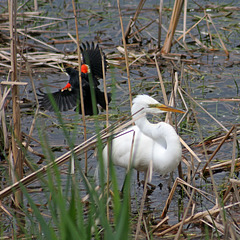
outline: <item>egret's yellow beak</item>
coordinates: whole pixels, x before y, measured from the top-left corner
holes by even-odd
[[[168,112],[172,112],[185,113],[185,112],[179,109],[174,108],[163,104],[158,103],[160,104],[150,104],[149,107],[152,108],[157,108],[163,111]]]

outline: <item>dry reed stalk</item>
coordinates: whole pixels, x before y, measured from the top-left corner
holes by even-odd
[[[187,115],[189,111],[188,105],[187,105],[182,93],[179,87],[178,89],[178,93],[184,106],[185,112],[178,122],[177,126],[181,125],[180,124]]]
[[[240,191],[236,188],[236,184],[238,186],[240,186],[240,181],[235,179],[229,179],[230,185],[228,185],[228,187],[225,191],[223,197],[223,203],[225,204],[229,198],[232,195],[231,192],[233,188],[234,192],[236,198],[238,202],[240,201],[240,197],[239,193]]]
[[[159,18],[158,29],[158,49],[160,49],[161,43],[161,32],[162,18],[163,1],[164,0],[160,0],[159,7],[159,16],[158,20]]]
[[[197,42],[195,43],[197,44],[203,48],[203,49],[208,50],[209,48],[201,42],[198,38],[194,36],[189,32],[189,34],[188,32],[189,36],[193,39],[193,41]]]
[[[128,84],[129,90],[130,108],[132,105],[132,98],[131,83],[130,78],[129,65],[128,54],[127,50],[126,39],[124,35],[124,30],[123,25],[122,16],[119,0],[117,0],[118,9],[119,13],[120,25],[121,25],[122,37],[123,44],[125,52],[125,61],[127,73]]]
[[[184,214],[180,225],[178,229],[178,231],[174,238],[174,240],[178,240],[180,238],[180,234],[181,234],[184,223],[185,218],[186,219],[188,212],[189,209],[191,204],[192,204],[193,199],[195,192],[194,188],[192,192],[186,208],[184,211]]]
[[[9,57],[7,57],[6,55],[3,54],[1,54],[5,52],[6,53],[5,51],[2,51],[0,52],[0,57],[1,57],[6,60],[8,61],[11,62],[11,54],[9,53]],[[11,66],[9,66],[9,69]],[[3,52],[1,53],[1,52]]]
[[[35,151],[29,146],[31,137],[33,132],[36,121],[39,111],[39,104],[38,99],[34,82],[31,69],[27,59],[23,56],[22,51],[20,54],[22,58],[25,62],[26,68],[26,70],[29,76],[31,82],[32,88],[34,95],[37,107],[36,108],[32,122],[29,132],[29,133],[27,136],[27,141],[22,143],[25,148],[26,149],[34,154],[38,156],[40,156],[42,155]],[[27,165],[32,171],[32,172],[36,170],[33,168],[31,163],[25,158],[25,161]]]
[[[226,54],[228,60],[229,58],[229,53],[225,45],[220,36],[219,32],[218,32],[216,27],[215,26],[215,25],[212,20],[211,16],[208,14],[207,15],[207,16],[212,24],[214,29],[215,29],[216,33],[217,33],[218,37],[223,49],[224,49],[224,50]]]
[[[38,4],[37,0],[34,0],[34,10],[37,11],[38,9]]]
[[[145,217],[143,217],[143,222],[145,230],[146,238],[148,240],[150,240],[150,237],[147,225]]]
[[[178,79],[176,76],[175,81],[175,83],[172,82],[172,89],[169,101],[168,100],[168,105],[174,107],[175,102],[175,98],[178,87]],[[172,118],[172,114],[169,112],[167,112],[166,115],[165,122],[167,122],[171,124],[172,125],[173,125]]]
[[[235,196],[238,202],[240,201],[240,190],[238,189],[237,188],[238,185],[240,188],[240,180],[233,179],[229,179],[230,183],[231,181],[232,187],[234,191]]]
[[[234,98],[220,98],[222,99],[214,98],[206,100],[201,100],[202,103],[206,103],[204,102],[208,103],[211,102],[209,103],[214,102],[239,102],[240,100],[240,99],[237,99],[233,97]]]
[[[156,55],[154,55],[154,58],[158,74],[158,76],[161,88],[162,94],[163,94],[164,104],[168,105],[168,101],[166,92],[163,81],[161,73],[157,60]]]
[[[205,216],[205,218],[204,216],[205,220],[201,219],[200,221],[204,223],[210,227],[214,230],[217,230],[222,236],[224,233],[224,226],[221,224],[220,224],[213,219],[213,218],[209,216]]]
[[[191,172],[192,170],[191,165],[183,156],[182,161],[187,167],[187,183],[190,184],[191,180]],[[190,155],[191,160],[193,160],[193,157]],[[191,191],[189,189],[188,187],[188,191]],[[194,168],[194,166],[192,167]],[[194,173],[194,169],[193,170]]]
[[[139,239],[138,238],[139,233],[140,231],[142,218],[143,216],[144,205],[146,197],[147,191],[147,185],[149,177],[150,171],[150,166],[149,166],[145,176],[144,188],[143,193],[142,200],[141,198],[140,210],[138,218],[137,227],[136,226],[135,240]]]
[[[220,141],[225,137],[223,136],[219,137],[216,138],[211,140],[214,144],[215,143]],[[236,131],[236,134],[239,135],[240,134],[240,130]],[[231,132],[230,137],[233,137],[233,135]],[[236,127],[240,125],[239,124],[235,124]]]
[[[202,107],[197,101],[192,98],[190,94],[189,94],[184,90],[180,87],[179,87],[184,94],[188,96],[189,99],[193,102],[199,107],[209,116],[220,126],[222,127],[224,131],[228,132],[228,129],[224,126],[215,118],[207,111],[206,112],[205,108]]]
[[[128,54],[129,58],[132,57],[136,59],[128,65],[130,66],[136,62],[137,61],[139,61],[141,63],[146,63],[146,61],[141,59],[141,58],[146,56],[145,52],[144,54],[136,54],[133,52],[128,51]],[[125,55],[125,49],[123,47],[119,46],[118,45],[117,49],[121,54]]]
[[[100,48],[102,63],[102,68],[103,78],[104,96],[106,104],[106,126],[108,129],[109,125],[109,113],[108,100],[107,91],[106,82],[105,69],[105,65],[104,56]],[[109,182],[110,178],[109,167],[109,157],[108,155],[107,166],[107,199],[109,199],[109,187],[110,189]],[[110,213],[109,208],[109,202],[106,203],[107,215],[107,219],[109,220]],[[109,143],[107,143],[107,148],[109,148]],[[108,149],[107,152],[109,152]]]
[[[13,123],[12,138],[12,159],[10,159],[11,164],[10,167],[11,176],[14,183],[23,178],[23,154],[19,145],[22,141],[21,132],[21,121],[20,117],[19,96],[19,89],[18,85],[12,85],[12,106],[13,110],[12,119]],[[17,76],[17,61],[16,57],[17,51],[17,27],[16,23],[17,5],[17,0],[8,0],[9,18],[9,27],[10,35],[11,43],[10,41],[11,47],[11,80],[16,82],[18,81]],[[14,192],[14,206],[17,210],[20,209],[23,203],[23,194],[21,190]],[[20,233],[25,224],[24,219],[20,214],[16,214],[18,220],[17,227],[17,231]]]
[[[193,157],[200,163],[202,162],[195,152],[191,149],[185,141],[180,137],[180,141],[182,145],[186,148]]]
[[[1,95],[0,104],[0,111],[2,111],[5,103],[5,101],[7,97],[11,90],[11,88],[6,89],[5,87],[4,92],[2,97]]]
[[[154,227],[150,232],[151,233],[153,233],[158,230],[161,226],[163,224],[169,220],[169,217],[167,216],[163,219],[155,226]]]
[[[214,203],[207,195],[213,196],[211,194],[197,188],[193,186],[181,179],[177,177],[175,181],[169,194],[168,198],[165,203],[165,205],[163,209],[160,217],[163,218],[165,218],[169,207],[173,197],[175,191],[178,184],[182,185],[181,186],[185,185],[190,188],[202,195],[205,198],[212,203]],[[185,187],[184,189],[185,191],[189,197],[190,197]]]
[[[176,40],[179,41],[183,38],[184,38],[184,35],[188,34],[191,30],[197,26],[206,16],[205,14],[204,16],[191,27],[186,31],[184,31],[184,33]]]
[[[13,216],[2,203],[0,200],[0,209],[4,210],[2,211],[6,213],[5,214],[9,216],[11,218],[13,218]],[[9,239],[8,237],[7,239]]]
[[[214,215],[222,210],[224,210],[235,206],[240,205],[240,202],[236,202],[236,203],[225,206],[220,208],[216,208],[216,206],[211,209],[209,209],[205,211],[197,213],[189,217],[183,221],[183,224],[187,224],[191,222],[193,222],[200,219],[206,217],[204,216],[209,216]],[[162,236],[174,230],[179,227],[182,223],[182,221],[178,223],[165,230],[160,233],[156,233],[157,236]]]
[[[17,57],[17,61],[20,61],[23,57],[23,59],[27,59],[30,64],[31,62],[31,66],[33,67],[36,66],[44,65],[54,68],[60,69],[59,64],[64,63],[70,64],[76,66],[78,66],[78,63],[71,61],[68,60],[77,60],[77,58],[75,55],[71,55],[65,56],[64,54],[60,53],[37,52],[36,52],[32,53],[21,54],[21,56],[18,55]],[[11,56],[10,52],[2,51],[0,51],[0,56],[9,62],[11,61]],[[2,62],[0,65],[2,65],[10,69],[11,68],[10,64],[9,66],[5,64],[5,66]]]
[[[1,85],[8,85],[9,87],[9,85],[13,87],[16,86],[25,86],[29,83],[25,82],[21,82],[17,81],[19,82],[11,81],[3,81],[2,80]]]
[[[81,53],[79,36],[78,29],[77,17],[75,4],[74,0],[72,0],[73,11],[74,15],[75,24],[76,38],[77,49],[78,57],[78,61],[79,79],[80,97],[81,104],[82,118],[84,130],[84,140],[85,142],[87,138],[86,125],[85,115],[84,102],[82,85],[81,68]],[[87,151],[84,152],[85,158],[85,175],[87,175],[88,168],[87,157]],[[73,165],[74,161],[74,159],[72,162]]]
[[[0,199],[2,199],[6,197],[14,191],[16,191],[25,186],[26,187],[27,185],[32,183],[45,175],[47,171],[56,166],[60,166],[66,162],[70,159],[72,155],[72,151],[69,151],[58,158],[51,163],[41,168],[25,177],[11,185],[11,186],[5,188],[4,190],[0,191]],[[96,139],[92,138],[90,139],[87,140],[87,141],[73,149],[74,153],[77,154],[80,152],[85,150],[96,143]]]
[[[212,165],[211,167],[212,171],[214,171],[219,172],[220,170],[224,171],[225,170],[230,170],[231,172],[231,168],[233,161],[233,160],[231,160],[218,164]],[[234,159],[234,163],[235,163],[234,166],[236,168],[240,168],[240,158],[236,159]],[[204,177],[208,177],[207,176],[209,173],[209,167],[206,167],[204,175]]]
[[[165,218],[169,207],[174,193],[176,189],[178,182],[178,178],[176,178],[170,192],[168,197],[165,203],[165,207],[163,208],[162,213],[160,217],[161,218]]]
[[[175,72],[175,81],[174,85],[172,82],[173,87],[169,101],[169,105],[175,107],[176,105],[176,96],[177,94],[179,81],[178,80],[178,74],[179,73]],[[178,166],[178,174],[181,179],[183,179],[183,174],[181,161]],[[178,132],[177,125],[178,125],[177,122],[177,118],[176,114],[174,114],[175,118],[175,128],[176,132]],[[171,116],[169,111],[166,116],[166,119]],[[171,118],[170,119],[171,121]]]
[[[141,32],[147,28],[153,23],[157,21],[155,20],[153,20],[149,22],[139,29],[137,26],[135,26],[137,30],[129,35],[128,38],[132,38],[134,35],[135,37],[139,42],[140,40],[140,32]],[[138,40],[136,36],[137,35],[139,36]]]
[[[72,154],[73,153],[77,155],[85,151],[91,147],[95,146],[95,145],[97,141],[97,135],[93,136],[74,148],[72,151],[69,151],[56,159],[52,162],[30,174],[12,185],[7,187],[1,191],[0,192],[0,200],[6,197],[14,191],[18,190],[22,187],[26,187],[27,185],[32,183],[45,175],[47,171],[56,166],[60,166],[65,163],[71,158]],[[104,129],[100,132],[101,136],[100,134],[101,139],[105,139],[109,137],[113,134],[119,133],[119,131],[131,125],[135,121],[143,116],[142,114],[136,118],[129,121],[114,129],[113,131],[109,129],[113,128],[112,127],[111,125],[108,129]]]
[[[17,18],[20,17],[27,17],[31,16],[30,17],[34,16],[38,16],[43,12],[21,12],[23,13],[19,12],[18,12],[20,8],[20,7],[17,8],[17,12],[16,16]],[[1,15],[0,13],[0,17],[3,18],[9,18],[9,13],[2,13]]]
[[[237,134],[237,130],[236,126],[234,126],[233,135],[233,143],[232,158],[231,169],[230,173],[230,177],[232,178],[234,173],[235,167],[236,152],[237,138],[236,140]]]
[[[186,28],[187,14],[187,0],[184,0],[184,8],[183,23],[183,42],[186,48],[187,48],[185,40],[186,34]]]
[[[222,140],[211,156],[208,160],[204,166],[201,171],[204,176],[204,174],[205,170],[207,166],[208,166],[210,162],[219,150],[229,136],[232,131],[233,131],[234,127],[233,125],[232,127]],[[209,169],[210,171],[210,168]]]
[[[210,29],[209,23],[207,17],[205,18],[207,27],[210,40],[211,45],[213,48],[213,44],[212,35]],[[207,16],[206,10],[204,8],[204,15]]]
[[[161,50],[161,54],[162,53],[166,54],[170,52],[171,48],[172,42],[176,28],[178,23],[182,8],[183,2],[183,0],[175,0],[174,7],[173,6],[172,16],[170,22],[169,27],[165,41],[163,46]]]
[[[212,185],[216,200],[216,206],[219,210],[220,209],[219,212],[223,222],[224,228],[226,227],[226,222],[225,215],[222,208],[219,207],[221,207],[222,203],[221,205],[221,200],[218,193],[217,188],[216,182],[215,182],[211,168],[210,166],[209,171],[211,179],[211,181]],[[212,216],[216,216],[219,214],[217,213]]]
[[[123,36],[125,39],[126,43],[128,42],[129,34],[131,31],[133,26],[134,26],[137,19],[141,11],[141,10],[143,7],[146,0],[142,0],[140,1],[135,13],[134,17],[130,19],[130,20],[127,27],[124,35]]]
[[[23,31],[17,30],[17,32],[24,36],[33,40],[41,44],[50,49],[55,51],[56,52],[60,52],[58,49],[50,45],[48,45],[48,44],[33,37],[27,34],[22,32]]]
[[[7,127],[6,123],[5,112],[4,108],[2,108],[3,104],[4,104],[5,100],[2,95],[2,90],[0,86],[0,122],[2,123],[0,131],[2,130],[4,145],[3,147],[2,145],[2,150],[4,151],[9,148],[8,134]],[[11,90],[10,88],[9,90]]]

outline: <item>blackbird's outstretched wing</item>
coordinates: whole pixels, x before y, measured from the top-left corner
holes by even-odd
[[[97,79],[102,78],[103,78],[102,59],[102,55],[104,59],[104,64],[105,74],[107,70],[107,64],[105,55],[102,51],[102,54],[101,52],[98,44],[95,45],[93,41],[90,46],[89,42],[86,42],[86,44],[82,43],[81,50],[82,55],[83,59],[83,64],[85,64],[89,65],[92,76]],[[99,83],[97,80],[98,84],[96,85],[99,85]]]
[[[77,106],[77,102],[79,99],[79,91],[72,89],[71,91],[67,90],[62,91],[62,90],[52,93],[45,93],[41,91],[40,90],[41,94],[37,94],[41,97],[39,100],[40,107],[44,108],[45,110],[54,111],[53,103],[54,101],[57,107],[58,107],[59,111],[66,111],[72,109]]]
[[[104,62],[105,73],[107,64],[105,55],[100,50],[99,46],[94,44],[93,41],[90,45],[88,42],[86,44],[82,43],[81,50],[83,58],[83,64],[87,64],[90,69],[90,73],[81,70],[83,95],[84,101],[84,107],[86,115],[93,115],[92,100],[90,88],[90,76],[93,81],[93,86],[95,93],[96,98],[96,102],[106,110],[106,104],[104,94],[97,86],[100,84],[98,80],[99,78],[103,78],[103,72],[102,65]],[[54,111],[53,101],[60,111],[66,111],[75,108],[80,101],[79,78],[79,72],[71,67],[67,67],[66,71],[70,77],[69,81],[67,85],[63,89],[53,93],[46,93],[39,91],[42,93],[37,95],[41,97],[39,100],[40,106],[46,110]],[[108,104],[111,100],[111,94],[108,93]],[[104,61],[102,61],[102,54],[104,57]],[[81,114],[81,107],[78,108]],[[69,84],[71,87],[67,86]],[[97,111],[98,114],[98,108]]]

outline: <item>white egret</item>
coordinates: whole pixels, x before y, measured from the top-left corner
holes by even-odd
[[[152,164],[152,170],[157,172],[162,175],[164,175],[175,170],[181,160],[182,150],[179,137],[173,127],[169,124],[164,122],[160,122],[156,124],[151,123],[147,120],[146,113],[152,113],[175,112],[184,113],[183,111],[165,105],[160,103],[148,95],[138,95],[133,101],[131,112],[137,120],[135,122],[136,125],[129,128],[119,134],[112,140],[110,152],[110,160],[116,165],[123,167],[127,169],[131,160],[131,166],[137,170],[145,172],[145,176],[150,164]],[[103,151],[103,157],[105,166],[107,166],[108,158],[108,148],[106,145]],[[133,156],[130,156],[131,152]]]

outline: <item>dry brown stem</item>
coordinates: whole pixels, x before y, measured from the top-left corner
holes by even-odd
[[[132,105],[132,96],[131,83],[130,79],[129,64],[128,55],[127,50],[126,39],[124,35],[124,30],[123,25],[122,16],[119,0],[117,0],[118,6],[119,15],[121,28],[122,34],[122,39],[125,52],[125,61],[127,73],[129,95],[130,103],[130,108]]]
[[[87,137],[86,124],[85,115],[85,111],[84,107],[82,83],[81,70],[81,55],[80,42],[78,30],[78,26],[76,10],[75,4],[74,0],[72,0],[73,11],[74,15],[75,23],[76,39],[78,58],[78,62],[79,80],[80,98],[81,106],[82,118],[84,129],[84,141],[86,141]],[[87,157],[87,151],[84,152],[85,156],[85,175],[87,175],[88,168]],[[74,158],[72,161],[72,166],[74,163]]]
[[[161,50],[161,54],[162,53],[166,54],[170,52],[173,38],[176,28],[178,23],[182,8],[183,2],[183,0],[176,0],[174,4],[173,10],[172,12],[172,16],[170,22],[169,27],[165,41],[163,46]]]

